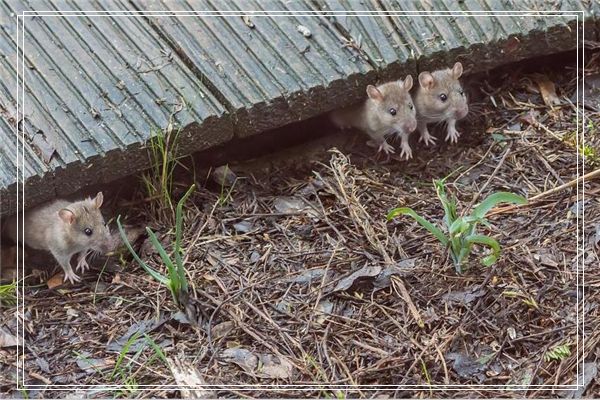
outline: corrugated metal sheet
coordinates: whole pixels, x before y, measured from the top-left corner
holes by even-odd
[[[471,73],[513,61],[576,48],[576,17],[542,14],[543,10],[584,10],[588,39],[597,38],[598,2],[576,1],[437,0],[419,1],[393,0],[309,0],[287,1],[263,0],[116,0],[111,2],[28,0],[0,1],[0,211],[2,215],[15,210],[16,137],[14,131],[17,123],[25,138],[25,197],[29,206],[59,195],[67,195],[84,186],[107,181],[136,172],[149,164],[143,146],[153,130],[166,128],[171,120],[183,128],[179,144],[188,153],[228,141],[235,135],[243,137],[313,116],[350,103],[363,96],[367,83],[395,78],[461,60]],[[25,17],[25,84],[24,115],[16,115],[16,14],[25,11],[92,11],[94,15],[51,16],[47,14]],[[442,15],[440,11],[530,11],[530,15]],[[162,11],[160,15],[129,15],[140,11]],[[213,16],[198,17],[193,11],[213,11]],[[402,16],[417,11],[430,14]],[[107,15],[113,9],[124,13]],[[393,12],[386,17],[375,12]]]
[[[142,17],[129,18],[80,16],[76,17],[44,16],[25,19],[24,41],[25,65],[25,96],[23,100],[24,120],[20,125],[25,136],[27,157],[25,179],[42,175],[44,184],[25,188],[25,198],[36,202],[59,195],[69,194],[86,185],[103,182],[132,173],[148,165],[143,145],[153,130],[168,127],[170,120],[180,126],[198,126],[207,129],[188,129],[186,143],[190,152],[231,139],[233,132],[224,107],[166,44]],[[1,103],[9,107],[7,117],[16,119],[15,82],[16,51],[15,47],[16,21],[10,18],[0,31],[0,48],[5,56],[3,60]],[[0,9],[4,15],[17,14],[27,10],[103,10],[100,4],[87,2],[48,2],[37,0],[1,2]],[[14,133],[3,129],[2,135],[13,141]],[[3,201],[2,212],[8,208]]]
[[[397,76],[393,67],[410,54],[420,69],[433,69],[450,64],[458,60],[462,61],[468,72],[478,72],[506,63],[576,48],[575,21],[574,16],[562,16],[544,15],[534,10],[584,10],[581,3],[573,1],[556,2],[556,7],[550,2],[530,1],[476,0],[441,0],[423,1],[389,0],[354,2],[339,0],[325,0],[321,9],[344,13],[353,10],[391,12],[389,16],[381,18],[343,15],[333,17],[336,23],[356,41],[360,41],[363,47],[378,68]],[[526,16],[511,15],[510,10],[533,10],[531,14]],[[502,15],[490,15],[491,11],[507,12]],[[474,11],[481,11],[479,15],[467,14]],[[419,11],[423,15],[410,15]]]
[[[207,17],[188,16],[168,17],[150,17],[150,22],[170,44],[182,54],[199,74],[212,84],[230,106],[238,124],[237,132],[241,137],[315,115],[325,107],[333,107],[336,102],[326,94],[327,89],[333,89],[341,96],[348,81],[355,79],[364,82],[371,67],[366,61],[344,48],[334,27],[320,18],[302,15],[283,17],[253,16],[249,12],[247,24],[241,16]],[[135,8],[141,10],[165,10],[182,13],[197,10],[220,10],[233,11],[286,12],[310,8],[307,3],[293,2],[240,0],[223,2],[200,1],[159,1],[133,0]],[[298,31],[298,26],[306,27],[313,34],[309,39]]]

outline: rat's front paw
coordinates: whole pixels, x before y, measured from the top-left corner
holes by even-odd
[[[76,269],[79,272],[84,272],[88,269],[90,268],[85,258],[84,258],[80,260],[79,260],[77,264]]]
[[[395,150],[393,146],[389,144],[384,140],[379,146],[378,151],[378,152],[382,152],[386,155],[393,154],[395,153]]]
[[[71,284],[75,284],[75,283],[80,281],[81,279],[76,273],[71,270],[69,271],[65,271],[65,275],[63,281],[65,282],[68,280]]]
[[[419,140],[419,142],[425,142],[423,143],[427,146],[431,145],[435,145],[436,141],[436,138],[433,136],[428,133],[430,132],[425,132],[425,133],[420,135]]]
[[[88,269],[90,268],[88,262],[87,264],[86,258],[90,251],[85,251],[81,253],[80,254],[77,261],[76,270],[83,273],[84,272]]]
[[[461,134],[455,129],[448,129],[447,135],[445,139],[446,141],[450,141],[450,143],[457,143],[458,139]]]
[[[408,160],[412,158],[412,150],[408,143],[402,143],[401,146],[401,150],[400,157],[406,159],[404,160]]]

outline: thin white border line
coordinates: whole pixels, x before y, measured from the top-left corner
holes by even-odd
[[[582,293],[582,303],[581,312],[583,313],[582,318],[582,357],[581,359],[582,375],[581,385],[583,386],[585,379],[585,370],[584,366],[585,362],[585,284],[585,202],[585,179],[582,179],[582,226],[581,224],[582,232],[582,277],[581,281]],[[585,148],[585,93],[583,91],[581,113],[582,111],[582,127],[581,131],[582,143],[583,148]],[[582,17],[582,43],[585,43],[585,18]],[[578,116],[579,110],[579,77],[578,75],[577,86]],[[585,176],[585,161],[582,156],[582,163],[581,161],[582,170],[581,175]],[[583,73],[581,79],[582,90],[585,88],[585,73]],[[585,49],[582,52],[582,60],[583,66],[585,69]],[[577,125],[577,132],[579,132],[579,125]],[[579,76],[579,67],[576,72]],[[576,291],[577,295],[579,295],[579,290]],[[579,53],[579,45],[577,49]]]
[[[183,14],[179,12],[165,13],[165,11],[138,11],[130,12],[116,11],[88,12],[94,16],[215,16],[219,17],[232,16],[334,16],[442,16],[448,17],[453,16],[549,16],[576,17],[577,89],[579,94],[579,16],[582,16],[583,30],[585,26],[584,10],[560,12],[546,11],[535,12],[525,11],[464,12],[440,11],[430,12],[426,11],[390,12],[331,12],[279,11],[280,15],[268,15],[268,11],[256,12],[252,11],[248,12],[240,11],[223,12],[219,11],[203,13],[193,12]],[[531,390],[544,390],[548,389],[559,390],[566,390],[580,387],[579,378],[575,385],[466,385],[462,384],[452,385],[346,385],[339,386],[331,385],[250,385],[206,385],[206,387],[250,387],[252,391],[257,388],[272,387],[266,390],[285,390],[277,388],[286,387],[301,389],[341,387],[349,389],[374,390],[370,388],[387,387],[398,389],[403,388],[420,388],[428,390],[476,390],[480,388],[500,388],[494,390],[501,390],[515,387],[512,391]],[[22,21],[23,27],[22,38],[22,49],[23,59],[21,64],[23,81],[21,89],[24,111],[25,85],[24,80],[25,74],[24,61],[25,49],[25,16],[86,16],[86,11],[32,11],[24,10],[17,16],[17,118],[19,109],[19,79],[18,75],[19,59],[19,16]],[[123,385],[25,385],[23,376],[23,389],[41,387],[51,390],[65,390],[69,388],[123,388]],[[24,369],[24,324],[20,324],[17,315],[17,332],[21,328],[23,342],[22,346],[17,345],[17,357],[21,346],[23,351],[23,357],[18,357],[21,361],[17,360],[17,387],[19,383],[19,365]],[[577,289],[576,331],[577,353],[577,376],[579,377],[579,293]],[[579,160],[579,112],[576,113],[577,160]],[[138,385],[138,387],[159,388],[171,387],[175,389],[188,386],[172,385]],[[17,148],[17,175],[19,155],[20,155],[24,166],[24,131],[21,143],[22,153]],[[577,214],[577,241],[579,244],[579,219]],[[23,192],[24,197],[24,168],[21,169]],[[17,209],[19,198],[19,182],[17,178]],[[24,301],[21,305],[21,316],[24,315]],[[577,182],[577,199],[579,199],[579,182]],[[584,279],[585,268],[582,261],[582,275]],[[24,198],[20,207],[24,212]],[[579,273],[576,277],[579,288]],[[579,176],[579,162],[576,167]],[[20,268],[17,264],[17,276]],[[577,108],[579,104],[579,98],[577,98]],[[577,253],[580,245],[576,245]],[[20,292],[17,288],[17,298]],[[24,276],[24,269],[20,272]],[[585,191],[583,187],[583,200]],[[18,136],[18,124],[16,130]]]
[[[209,17],[244,17],[249,15],[244,13],[228,14],[197,13],[193,14],[163,13],[165,14],[131,14],[123,12],[117,14],[94,14],[88,16],[135,17],[151,16],[156,17],[184,17],[188,16]],[[253,15],[253,17],[283,17],[287,16],[302,17],[313,17],[320,16],[324,17],[333,16],[344,16],[339,14],[320,13],[318,14],[307,14],[305,12],[292,14],[260,15]],[[488,17],[497,15],[491,13],[471,14],[444,14],[437,12],[433,12],[422,16],[433,17]],[[499,15],[502,16],[531,17],[549,16],[552,17],[567,17],[576,18],[581,14],[546,14],[542,15],[538,14],[529,13],[515,15],[509,14]],[[54,16],[70,17],[85,16],[89,15],[83,12],[66,14],[62,13],[51,12],[40,14],[29,14],[24,16],[37,16],[41,17]],[[402,12],[390,13],[389,16],[401,16],[410,17],[419,16],[423,14],[411,14]],[[377,14],[361,13],[350,16],[359,17],[363,17],[385,16],[389,14]]]
[[[18,133],[19,110],[24,115],[24,107],[19,107],[24,98],[24,85],[22,78],[25,74],[24,61],[20,59],[19,50],[24,54],[24,25],[21,30],[21,24],[24,24],[25,17],[22,14],[20,20],[17,16],[17,37],[15,42],[17,47],[17,65],[16,69],[17,79],[17,126],[16,124],[17,134],[16,138],[17,144],[17,176],[17,210],[19,207],[19,198],[21,201],[20,203],[24,209],[24,186],[22,181],[19,176],[19,160],[24,167],[24,143]],[[17,387],[20,383],[24,387],[24,376],[18,373],[25,370],[24,355],[25,338],[24,323],[21,325],[21,319],[24,314],[24,300],[21,305],[17,304],[17,332],[23,340],[21,346],[17,345]],[[24,280],[24,265],[20,269],[18,261],[17,263],[17,278],[21,283],[17,285],[17,292],[18,302]],[[22,212],[22,217],[17,219],[17,236],[20,240],[22,233],[20,229],[24,217]],[[17,261],[19,254],[22,256],[24,251],[24,245],[19,249],[17,245]],[[21,67],[21,90],[19,90],[19,67]],[[19,377],[22,379],[19,383]],[[21,175],[23,169],[21,167]]]
[[[15,69],[17,89],[16,92],[16,107],[17,117],[16,115],[17,122],[15,126],[15,138],[17,146],[16,157],[16,165],[15,176],[17,184],[16,185],[16,191],[17,211],[20,203],[19,200],[19,153],[20,149],[19,144],[19,135],[18,131],[19,127],[18,123],[19,117],[19,104],[20,96],[19,89],[20,91],[19,78],[19,63],[20,59],[19,50],[20,15],[16,15],[16,35],[15,42],[17,50],[16,64]],[[20,329],[19,318],[20,305],[19,300],[19,285],[17,282],[17,316],[15,314],[16,323],[17,337],[22,337],[24,342],[24,335],[21,335]],[[18,389],[20,380],[19,380],[21,368],[20,368],[19,363],[20,347],[18,342],[17,344],[16,359],[17,370],[16,374],[17,386]],[[18,283],[20,276],[20,263],[18,262],[20,253],[20,246],[17,244],[17,281]],[[19,237],[19,222],[17,217],[17,237]]]
[[[579,295],[579,267],[580,263],[579,256],[579,240],[580,236],[579,215],[580,210],[577,208],[576,217],[576,293],[577,304],[576,309],[576,351],[577,355],[576,366],[576,382],[579,386],[580,377],[579,372],[579,355],[580,347],[579,338],[580,334],[579,329],[579,310],[580,306]],[[576,166],[577,176],[580,176],[579,165],[579,159],[580,155],[579,146],[579,139],[578,118],[579,110],[577,106],[576,117]],[[576,53],[576,60],[577,88],[579,84],[579,46],[577,46]],[[576,185],[576,204],[579,208],[579,183],[577,180]],[[578,42],[579,44],[579,31],[577,28],[576,33]],[[577,98],[577,104],[580,102]]]
[[[416,390],[424,389],[455,390],[463,390],[466,386],[472,390],[492,387],[501,390],[510,388],[510,390],[537,390],[537,391],[550,389],[557,390],[571,390],[579,388],[581,386],[576,384],[566,385],[531,385],[527,386],[522,384],[492,385],[477,384],[421,385],[407,385],[395,384],[377,385],[377,384],[365,386],[358,385],[322,384],[311,385],[307,384],[268,384],[252,386],[253,385],[217,384],[208,384],[204,385],[138,385],[135,387],[150,388],[165,388],[176,389],[184,387],[187,388],[204,388],[211,389],[248,388],[255,389],[256,386],[278,388],[290,390],[297,389],[305,389],[309,390],[317,388],[337,389],[342,388],[347,388],[360,389],[367,388],[384,389],[410,388]],[[57,387],[65,390],[71,388],[81,388],[81,385],[70,384],[56,385],[34,384],[26,386],[27,388],[48,388],[53,390]],[[83,387],[112,388],[120,388],[127,387],[127,385],[111,384],[101,384],[97,385],[87,385]]]
[[[566,10],[562,11],[550,10],[499,10],[495,11],[483,10],[467,10],[463,11],[447,10],[409,10],[389,11],[367,10],[349,11],[329,10],[258,10],[254,11],[234,10],[224,10],[222,11],[210,10],[104,10],[23,10],[20,15],[28,16],[52,13],[65,14],[80,13],[85,14],[108,15],[126,13],[134,15],[147,14],[159,14],[166,13],[174,15],[195,15],[204,14],[217,16],[224,15],[232,15],[242,14],[246,16],[272,16],[272,14],[293,15],[300,13],[315,15],[328,15],[353,16],[365,14],[387,16],[402,13],[413,15],[421,15],[428,16],[433,13],[446,14],[459,14],[465,16],[484,14],[498,15],[503,16],[509,15],[516,16],[533,14],[537,16],[545,16],[550,15],[567,16],[571,13],[576,14],[585,14],[585,10]]]

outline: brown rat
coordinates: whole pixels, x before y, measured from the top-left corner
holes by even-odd
[[[429,134],[427,124],[431,123],[444,121],[447,122],[447,131],[446,140],[452,143],[456,143],[460,134],[456,129],[455,125],[457,120],[464,118],[468,112],[468,108],[467,99],[459,79],[463,72],[463,67],[461,63],[457,61],[451,69],[447,69],[431,72],[425,71],[420,73],[418,78],[419,83],[413,97],[417,110],[417,115],[418,129],[420,133],[420,137],[419,141],[424,141],[426,145],[435,144],[435,138]]]
[[[366,143],[373,147],[377,147],[379,152],[384,152],[385,154],[394,153],[394,148],[386,140],[386,136],[399,135],[401,139],[401,155],[407,159],[412,157],[412,152],[408,142],[408,135],[416,129],[416,111],[409,91],[413,85],[412,75],[408,75],[404,81],[393,81],[378,86],[368,85],[366,91],[369,98],[361,104],[333,111],[330,116],[332,121],[340,128],[355,127],[366,133],[372,139]]]
[[[80,201],[70,202],[63,200],[56,200],[25,212],[24,219],[24,230],[19,232],[24,239],[24,243],[30,247],[36,249],[49,251],[59,263],[65,274],[64,280],[68,280],[73,283],[80,280],[71,267],[71,258],[78,252],[77,269],[84,271],[89,267],[85,257],[92,251],[104,253],[108,252],[112,244],[110,232],[105,222],[100,210],[103,200],[103,195],[100,191],[94,199],[88,198]],[[15,242],[20,241],[16,231],[21,215],[15,215],[6,220],[3,229],[4,233]]]

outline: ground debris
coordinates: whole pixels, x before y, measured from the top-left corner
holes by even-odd
[[[201,399],[214,397],[210,391],[206,389],[207,383],[196,367],[185,361],[184,355],[180,355],[175,358],[168,358],[167,362],[175,381],[180,388],[181,398],[197,398]]]
[[[479,287],[474,287],[464,291],[454,291],[446,294],[441,298],[447,302],[451,302],[458,303],[464,305],[468,305],[475,300],[486,294],[486,290]]]
[[[284,356],[275,356],[268,354],[256,354],[244,348],[230,348],[221,352],[221,358],[225,361],[235,363],[247,372],[254,376],[262,378],[281,379],[286,379],[292,376],[293,366]]]
[[[50,290],[44,285],[26,286],[23,322],[26,337],[25,370],[43,374],[55,384],[107,385],[107,378],[76,359],[75,354],[89,354],[89,359],[116,361],[128,340],[132,343],[123,358],[137,384],[159,385],[177,383],[176,371],[161,359],[151,343],[155,343],[166,358],[193,367],[202,383],[240,385],[210,393],[221,398],[270,396],[258,384],[347,385],[457,385],[454,391],[355,391],[339,394],[354,398],[387,394],[391,397],[527,397],[557,398],[550,388],[531,391],[534,386],[577,382],[577,351],[556,362],[542,358],[550,346],[577,343],[577,316],[585,315],[585,353],[591,363],[600,356],[600,311],[597,287],[600,280],[599,259],[600,183],[596,180],[585,181],[585,206],[576,186],[548,196],[528,206],[492,214],[480,231],[497,239],[503,251],[494,267],[482,267],[476,257],[465,273],[457,276],[445,247],[406,217],[387,223],[385,216],[391,208],[406,205],[436,224],[444,217],[431,180],[447,177],[448,190],[457,196],[459,212],[463,212],[476,194],[482,199],[494,191],[510,191],[534,196],[572,180],[582,168],[575,139],[576,107],[561,96],[575,91],[575,69],[544,70],[562,104],[547,106],[534,80],[525,88],[515,69],[485,76],[485,96],[473,101],[469,119],[458,122],[462,135],[457,145],[439,144],[433,151],[415,142],[415,158],[408,162],[375,160],[363,137],[346,132],[318,142],[319,152],[309,144],[287,150],[281,163],[274,162],[278,155],[267,157],[268,173],[249,173],[244,163],[231,166],[237,175],[229,177],[229,186],[209,178],[184,207],[183,254],[196,314],[202,316],[202,324],[190,324],[185,313],[177,314],[170,292],[127,257],[111,257],[98,274],[64,290]],[[169,254],[173,256],[174,226],[147,210],[147,192],[139,188],[139,204],[128,205],[127,214],[135,213],[158,233]],[[0,386],[12,375],[16,347],[0,347]],[[597,115],[587,109],[585,145],[600,150]],[[298,390],[283,386],[272,397],[335,397],[331,390]],[[147,264],[164,274],[167,269],[148,241],[139,253]],[[119,396],[172,398],[185,395],[166,388],[155,393],[133,390]],[[20,311],[11,304],[0,313],[0,326],[9,326]],[[598,378],[588,380],[584,397],[600,393]],[[190,172],[174,179],[176,187],[190,187]],[[578,231],[576,214],[585,212],[586,225]],[[585,66],[586,75],[600,73],[600,66]],[[44,397],[62,397],[64,392],[44,391]],[[467,388],[475,384],[487,385],[475,394]],[[112,383],[125,387],[127,382],[117,375]],[[44,382],[27,374],[25,384]],[[505,390],[510,383],[530,392]],[[116,397],[116,393],[103,392],[101,397]]]

